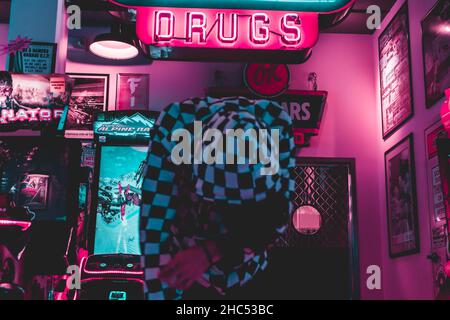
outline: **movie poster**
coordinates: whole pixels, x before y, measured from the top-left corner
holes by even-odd
[[[46,124],[56,124],[61,117],[64,108],[67,104],[70,96],[71,84],[63,75],[36,75],[14,74],[0,71],[0,130],[15,130],[26,127],[40,127]]]
[[[386,139],[404,124],[413,114],[412,84],[411,81],[411,64],[410,53],[409,30],[408,5],[406,3],[400,10],[380,36],[379,41],[379,61],[381,88],[383,138]]]
[[[93,127],[94,114],[97,112],[106,111],[108,106],[108,95],[109,75],[77,74],[68,74],[74,81],[74,86],[71,97],[65,127],[65,138],[84,139],[93,139]]]
[[[141,189],[147,152],[147,147],[115,146],[102,146],[101,151],[96,224],[94,254],[113,254],[117,253],[130,254],[140,254],[139,232],[139,220],[141,196]]]
[[[116,110],[149,110],[149,74],[119,74],[117,81],[117,93]]]
[[[450,88],[450,34],[449,30],[450,10],[450,1],[446,0],[440,0],[422,22],[422,40],[424,63],[426,94],[426,103],[427,109],[431,107],[440,99],[444,96],[445,89]]]
[[[418,252],[419,248],[419,240],[415,178],[415,173],[413,153],[413,137],[411,135],[385,153],[386,179],[387,209],[388,215],[389,249],[391,257],[395,257],[402,256]]]

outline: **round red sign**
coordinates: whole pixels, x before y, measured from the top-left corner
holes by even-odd
[[[272,98],[281,95],[288,89],[290,80],[290,72],[288,66],[283,64],[249,64],[245,66],[244,75],[244,80],[247,87],[256,95],[266,98]]]

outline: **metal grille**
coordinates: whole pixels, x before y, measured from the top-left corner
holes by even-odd
[[[349,193],[348,180],[349,170],[347,165],[327,165],[319,166],[301,165],[296,167],[296,191],[293,200],[296,208],[301,206],[308,205],[315,207],[320,213],[322,217],[322,225],[320,230],[314,235],[302,235],[295,229],[292,222],[286,232],[284,245],[289,247],[312,248],[349,248],[348,228],[349,216]]]

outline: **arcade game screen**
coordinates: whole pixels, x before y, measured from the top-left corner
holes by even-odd
[[[0,190],[9,193],[11,200],[18,206],[28,207],[35,215],[35,221],[65,221],[69,210],[69,196],[71,181],[70,172],[74,172],[72,165],[72,159],[76,159],[76,143],[68,143],[62,140],[41,138],[16,138],[0,137],[0,175],[1,179]]]
[[[116,253],[140,255],[139,234],[139,219],[141,195],[141,188],[143,181],[143,175],[144,165],[147,154],[147,147],[122,146],[102,146],[100,153],[100,162],[95,237],[94,254],[114,254]]]

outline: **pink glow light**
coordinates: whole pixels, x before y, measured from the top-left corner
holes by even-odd
[[[112,270],[97,271],[87,270],[86,268],[82,271],[87,274],[98,275],[109,274],[109,275],[113,274],[120,275],[142,275],[145,273],[142,271],[130,271]]]
[[[194,9],[146,7],[138,7],[136,24],[137,34],[141,41],[149,45],[162,46],[204,48],[286,50],[295,50],[311,48],[317,43],[319,31],[318,13],[288,13],[280,11],[270,11],[264,12],[252,10],[206,9]]]
[[[90,278],[82,280],[81,283],[86,283],[94,281],[114,280],[117,280],[117,278],[99,277],[93,277],[95,278]],[[139,282],[138,283],[144,284],[144,280],[136,278],[125,278],[123,279],[120,280]]]
[[[22,231],[25,231],[29,229],[31,225],[31,222],[27,221],[6,220],[1,219],[3,220],[0,220],[0,226],[17,226],[22,228]]]
[[[98,41],[91,44],[89,48],[91,52],[98,56],[109,59],[119,60],[123,60],[135,58],[139,53],[138,49],[130,44],[118,41],[107,40],[103,41]]]

